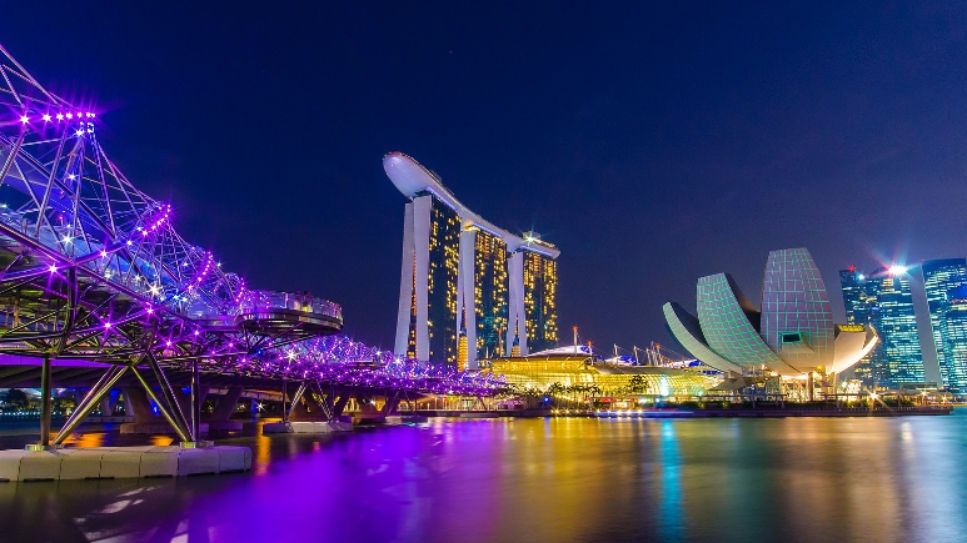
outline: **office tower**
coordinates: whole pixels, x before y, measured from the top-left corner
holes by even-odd
[[[875,303],[871,315],[871,323],[880,336],[881,344],[874,352],[871,362],[871,377],[874,385],[896,388],[908,383],[924,383],[924,366],[909,278],[906,274],[906,269],[901,267],[893,267],[887,270],[878,271],[869,278],[871,291],[875,296]]]
[[[954,389],[967,388],[967,373],[965,369],[962,349],[960,343],[964,341],[961,328],[962,310],[951,306],[951,294],[961,294],[961,287],[967,284],[967,260],[960,258],[950,259],[930,260],[923,263],[921,269],[924,281],[924,287],[930,319],[931,333],[939,367],[942,385]],[[946,322],[949,311],[951,323]]]
[[[847,323],[853,325],[863,325],[870,326],[873,310],[876,305],[876,297],[873,292],[873,283],[867,280],[866,276],[858,271],[854,265],[850,265],[847,269],[839,271]],[[868,385],[873,384],[871,365],[872,352],[863,357],[853,368],[852,376]]]

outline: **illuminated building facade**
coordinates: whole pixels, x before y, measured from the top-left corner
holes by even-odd
[[[840,273],[843,286],[844,303],[848,318],[857,324],[867,324],[873,327],[880,338],[880,343],[870,355],[868,367],[855,375],[870,386],[895,388],[907,383],[924,383],[924,366],[909,278],[905,267],[895,266],[890,268],[883,268],[871,274],[858,273],[853,267]]]
[[[904,272],[891,272],[883,269],[870,278],[876,298],[876,305],[872,313],[871,322],[881,337],[881,346],[874,351],[871,363],[871,376],[875,385],[893,388],[908,383],[922,383],[924,379],[924,371],[923,360],[910,284]]]
[[[557,261],[541,254],[528,252],[523,254],[524,308],[526,317],[526,332],[529,349],[533,351],[540,351],[552,348],[556,345],[558,337],[558,328],[556,303],[557,281]]]
[[[876,297],[872,282],[868,281],[866,276],[857,270],[855,266],[851,265],[846,269],[840,271],[840,279],[847,323],[853,325],[860,325],[871,326],[871,320],[873,311],[876,306]],[[869,385],[873,382],[872,377],[871,362],[872,354],[867,354],[853,369],[853,377]]]
[[[944,362],[941,366],[941,373],[945,385],[951,389],[963,393],[967,388],[967,285],[948,291],[942,318],[939,323],[940,336],[943,343]]]
[[[533,233],[517,236],[490,223],[460,203],[434,174],[406,154],[395,152],[384,156],[384,168],[391,181],[409,199],[405,207],[402,263],[395,352],[441,364],[462,365],[464,359],[460,344],[467,343],[466,368],[476,370],[478,358],[508,355],[513,352],[524,354],[556,344],[558,325],[556,298],[558,285],[556,260],[560,251]]]
[[[767,371],[782,377],[811,379],[814,374],[838,374],[850,368],[871,351],[878,341],[875,332],[867,326],[860,324],[834,324],[828,295],[822,278],[809,252],[803,247],[770,252],[765,268],[761,308],[756,308],[741,292],[731,276],[721,273],[699,278],[696,290],[697,317],[678,304],[671,302],[665,304],[663,310],[669,331],[690,354],[706,364],[723,372],[743,374]]]
[[[553,353],[518,357],[499,358],[492,360],[488,371],[503,378],[506,383],[524,390],[546,391],[556,385],[563,387],[597,387],[601,396],[635,395],[685,399],[702,396],[722,381],[721,376],[689,368],[670,368],[650,366],[633,366],[613,364],[599,360],[588,354]]]
[[[509,284],[507,243],[500,237],[479,229],[474,233],[474,276],[473,293],[475,302],[474,307],[476,326],[476,352],[484,358],[500,354],[504,341],[502,334],[508,329],[509,311]]]
[[[967,260],[960,258],[950,259],[930,260],[923,263],[921,269],[924,281],[924,291],[926,296],[933,341],[937,356],[942,385],[954,389],[962,390],[967,388],[967,367],[965,363],[963,351],[967,346],[962,344],[967,340],[963,335],[961,327],[962,307],[953,307],[951,296],[957,296],[957,301],[961,300],[962,287],[967,284]]]

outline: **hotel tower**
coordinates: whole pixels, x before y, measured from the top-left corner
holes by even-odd
[[[419,359],[476,370],[478,359],[498,356],[523,355],[555,346],[558,338],[557,305],[557,248],[531,231],[518,236],[496,226],[468,209],[446,188],[435,174],[404,153],[392,152],[384,157],[383,164],[388,177],[408,200],[405,206],[401,274],[395,352]]]

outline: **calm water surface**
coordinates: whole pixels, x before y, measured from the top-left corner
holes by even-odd
[[[227,440],[254,447],[254,473],[171,479],[0,484],[0,539],[14,541],[167,541],[196,543],[214,541],[418,541],[423,542],[552,541],[964,541],[967,524],[967,410],[950,416],[889,419],[726,419],[626,421],[579,419],[440,421],[420,427],[395,427],[329,437],[281,436]],[[88,434],[80,441],[88,446],[106,440],[104,434]]]

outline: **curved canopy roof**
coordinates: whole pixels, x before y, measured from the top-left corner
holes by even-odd
[[[438,176],[405,153],[394,151],[385,155],[383,159],[384,170],[397,189],[406,197],[412,199],[424,193],[430,193],[457,213],[466,226],[474,226],[503,239],[510,250],[522,249],[556,259],[561,252],[551,245],[535,238],[518,236],[498,227],[472,211],[456,198],[451,191],[444,186]]]

